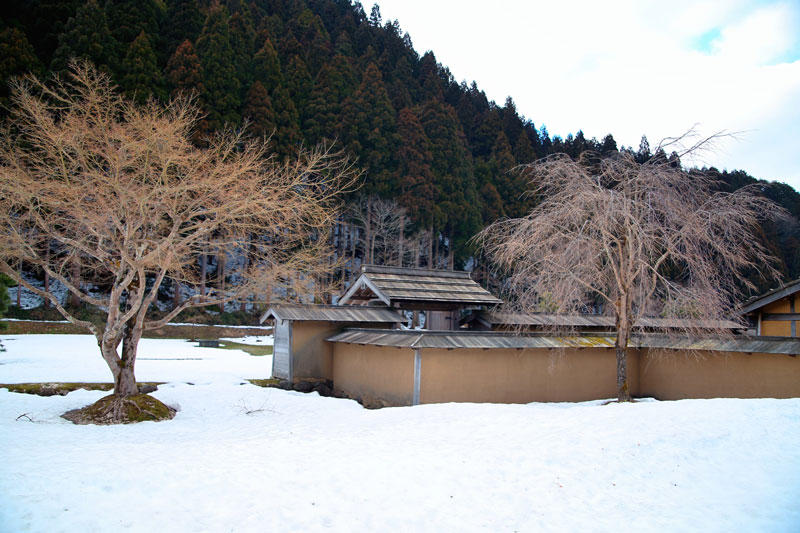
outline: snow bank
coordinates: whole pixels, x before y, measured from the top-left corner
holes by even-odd
[[[541,531],[634,529],[644,531],[797,531],[800,524],[800,423],[800,400],[702,400],[603,405],[599,402],[525,405],[445,404],[369,411],[351,401],[242,385],[242,378],[267,376],[269,357],[250,357],[239,351],[198,348],[188,342],[144,339],[137,374],[141,380],[172,380],[153,395],[181,409],[173,421],[114,427],[75,426],[59,418],[59,413],[90,403],[105,393],[78,391],[63,397],[43,398],[0,391],[0,531],[111,531],[253,531],[286,530]],[[0,381],[106,380],[103,364],[89,336],[3,336],[8,351],[0,355]]]

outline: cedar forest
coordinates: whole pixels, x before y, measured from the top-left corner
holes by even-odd
[[[397,21],[383,21],[377,5],[367,14],[361,4],[341,0],[33,0],[24,2],[5,2],[0,9],[0,104],[9,105],[8,79],[29,72],[44,75],[65,71],[70,58],[87,58],[111,75],[125,95],[142,102],[152,97],[163,101],[178,93],[195,93],[205,114],[196,142],[221,128],[245,126],[252,135],[271,135],[277,157],[289,156],[297,146],[334,141],[353,155],[364,170],[363,184],[345,199],[347,206],[328,239],[339,258],[347,260],[336,275],[342,282],[352,278],[354,267],[363,262],[432,268],[471,268],[475,279],[487,285],[494,285],[487,263],[470,239],[484,227],[502,217],[522,217],[538,199],[525,194],[527,184],[521,175],[508,170],[560,151],[574,158],[604,156],[626,149],[642,161],[652,157],[674,158],[679,165],[676,154],[652,153],[645,136],[638,147],[619,147],[610,133],[600,140],[586,138],[580,130],[563,138],[549,134],[545,126],[519,114],[511,97],[501,105],[487,99],[476,83],[458,82],[430,51],[420,57]],[[788,185],[757,180],[741,170],[719,172],[716,168],[691,169],[719,180],[721,187],[730,190],[760,182],[762,194],[790,211],[793,221],[763,222],[761,239],[777,257],[785,280],[800,277],[800,195]],[[198,265],[224,281],[224,262],[212,257],[198,258]],[[761,290],[771,287],[753,271],[752,280]]]

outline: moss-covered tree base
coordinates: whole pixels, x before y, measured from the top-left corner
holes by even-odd
[[[176,410],[164,404],[157,399],[146,394],[141,394],[133,396],[125,397],[114,395],[105,396],[93,404],[80,409],[69,411],[63,414],[62,417],[76,424],[94,424],[103,425],[137,423],[135,422],[169,420],[174,417]]]

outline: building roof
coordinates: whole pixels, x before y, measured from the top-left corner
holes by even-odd
[[[570,315],[539,313],[526,314],[495,311],[478,313],[476,320],[481,320],[490,326],[498,325],[578,328],[582,327],[601,328],[615,328],[615,317],[600,315]],[[704,320],[648,317],[639,317],[635,323],[634,328],[673,329],[742,329],[746,327],[736,322],[728,320]]]
[[[357,300],[379,299],[389,306],[393,306],[396,302],[431,302],[439,304],[472,305],[494,305],[502,302],[470,278],[469,272],[419,269],[366,265],[362,265],[361,274],[339,300],[340,305]]]
[[[615,337],[607,335],[574,335],[562,336],[542,334],[525,334],[521,335],[503,332],[464,332],[413,330],[349,329],[325,339],[331,342],[409,348],[484,349],[569,348],[614,348]],[[686,337],[655,335],[634,335],[628,346],[635,348],[646,348],[780,354],[800,355],[800,339],[740,336],[722,337]]]
[[[800,279],[796,279],[766,293],[752,298],[743,304],[739,311],[742,314],[748,314],[774,302],[800,291]]]
[[[269,318],[284,320],[307,321],[356,322],[385,323],[397,323],[406,321],[405,317],[396,311],[385,307],[359,306],[294,305],[290,304],[273,305],[261,318],[261,324]]]

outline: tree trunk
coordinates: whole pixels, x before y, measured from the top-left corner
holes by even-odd
[[[448,255],[447,266],[448,270],[453,271],[454,269],[454,258],[453,241],[452,236],[448,236]]]
[[[177,308],[181,303],[181,283],[176,279],[172,279],[173,291],[173,308]]]
[[[435,233],[432,228],[431,233],[431,259],[429,268],[436,269],[438,265],[438,253],[439,249],[438,244],[439,244],[438,233]]]
[[[138,343],[141,338],[142,332],[141,328],[126,326],[122,344],[122,355],[121,360],[118,366],[118,372],[115,373],[115,383],[114,394],[121,396],[132,396],[140,393],[135,378],[134,371],[138,347]]]
[[[16,304],[18,308],[21,308],[21,300],[22,284],[18,282],[17,286],[16,299]],[[18,269],[20,280],[22,277],[22,259],[20,258],[18,265]]]
[[[207,255],[204,249],[201,255],[200,267],[201,271],[200,291],[201,293],[201,301],[203,300],[206,294],[206,279],[207,259]]]
[[[81,280],[80,278],[81,274],[80,263],[76,257],[71,264],[71,282],[76,289],[80,289],[81,284]],[[76,307],[80,306],[80,297],[76,294],[71,292],[69,299],[71,307]]]
[[[630,322],[630,316],[627,308],[618,301],[616,316],[616,323],[617,335],[615,344],[616,358],[617,381],[618,401],[623,402],[627,402],[631,401],[631,397],[628,380],[627,367],[627,350],[631,327]],[[621,301],[626,299],[622,296]]]
[[[44,292],[49,294],[49,290],[50,280],[48,272],[44,269],[44,273],[43,288]],[[47,248],[45,252],[45,265],[49,266],[50,258],[50,253],[49,242]],[[43,302],[44,308],[50,308],[50,302],[48,298],[45,298]]]
[[[404,215],[400,221],[399,233],[398,246],[398,257],[397,264],[399,267],[403,267],[404,261],[404,229],[406,222]]]
[[[220,295],[224,293],[225,285],[225,278],[226,256],[224,251],[217,255],[217,266],[218,288],[220,292]],[[219,307],[220,313],[224,313],[225,309],[225,304],[220,302]]]

